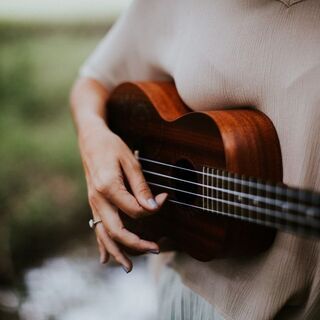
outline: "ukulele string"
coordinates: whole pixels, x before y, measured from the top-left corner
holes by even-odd
[[[297,230],[301,233],[305,233],[309,235],[310,235],[310,232],[315,232],[313,233],[319,234],[320,230],[319,226],[315,226],[313,225],[309,226],[308,225],[306,230],[303,229],[304,226],[300,224],[300,225],[295,227],[294,225],[284,224],[280,223],[280,221],[271,221],[260,219],[256,219],[251,217],[239,215],[235,215],[231,213],[224,211],[220,211],[212,209],[206,208],[205,208],[187,203],[182,202],[171,199],[167,201],[177,204],[196,209],[200,209],[200,210],[218,214],[232,218],[237,218],[237,219],[262,225],[276,228],[280,229],[293,230]]]
[[[276,206],[281,208],[281,210],[287,211],[289,210],[304,214],[304,217],[306,212],[309,217],[320,215],[319,211],[316,207],[303,205],[302,203],[294,203],[287,200],[283,201],[284,200],[274,199],[267,196],[256,195],[252,195],[238,191],[235,191],[223,188],[220,188],[182,179],[166,175],[160,174],[161,173],[145,170],[142,171],[144,172],[164,177],[170,179],[179,180],[182,182],[193,184],[224,193],[235,195],[255,201],[262,202]],[[242,186],[254,187],[263,191],[264,192],[272,193],[272,191],[283,196],[290,197],[286,192],[278,192],[282,190],[284,191],[288,190],[282,187],[273,187],[272,185],[252,182],[229,177],[224,177],[219,175],[208,173],[204,173],[199,171],[177,166],[162,162],[138,156],[138,159],[142,161],[158,164],[163,166],[170,167],[183,170],[193,172],[205,176],[213,177],[225,181],[232,182],[238,184]],[[309,195],[313,195],[314,193],[308,191]],[[307,193],[306,191],[303,192]]]
[[[307,225],[308,226],[320,228],[320,221],[313,219],[313,217],[307,216],[308,220],[304,219],[304,217],[298,216],[294,214],[285,212],[284,216],[282,212],[278,212],[271,209],[252,206],[253,205],[241,204],[231,201],[207,196],[192,192],[175,188],[168,186],[152,182],[147,181],[147,184],[159,187],[178,192],[180,192],[192,195],[202,199],[204,198],[225,204],[234,207],[249,210],[254,212],[260,215],[265,215],[274,218],[285,220],[289,222],[293,222]],[[191,206],[204,210],[216,212],[215,210],[198,206],[195,206],[191,204],[177,201],[170,199],[169,201]],[[242,215],[236,214],[232,214],[232,216],[243,217]],[[256,221],[256,219],[252,218]]]
[[[284,209],[288,210],[291,209],[299,212],[304,213],[309,210],[310,210],[310,206],[305,206],[307,205],[300,204],[298,209],[295,208],[297,204],[289,201],[285,201],[262,196],[260,195],[253,195],[246,193],[238,191],[217,187],[207,185],[200,183],[179,178],[172,176],[167,175],[156,172],[143,169],[142,171],[145,173],[157,176],[164,178],[178,181],[199,186],[208,189],[212,189],[212,190],[237,196],[241,198],[246,198],[253,201],[258,202],[262,202],[266,204],[269,204],[273,206],[280,207],[283,211]],[[210,197],[203,196],[209,199]]]
[[[255,188],[259,190],[266,191],[266,187],[268,188],[267,191],[271,193],[276,193],[285,196],[289,196],[286,192],[287,188],[284,187],[279,185],[278,186],[274,186],[270,184],[265,184],[257,182],[249,181],[240,179],[233,177],[229,177],[221,176],[217,174],[201,172],[201,171],[186,168],[154,160],[138,156],[138,160],[141,161],[157,164],[162,166],[169,167],[182,170],[187,171],[198,174],[202,176],[208,176],[211,178],[215,178],[220,180],[229,182],[243,186],[245,186],[251,188]]]

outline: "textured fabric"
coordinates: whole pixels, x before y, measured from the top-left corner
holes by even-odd
[[[188,319],[205,320],[223,320],[222,316],[216,312],[214,308],[205,300],[188,288],[189,287],[184,286],[179,275],[170,268],[165,267],[162,271],[158,287],[158,292],[159,310],[157,320],[184,320]]]
[[[174,80],[180,95],[189,107],[195,110],[205,110],[245,106],[252,106],[262,111],[272,119],[279,136],[284,164],[284,182],[290,185],[320,190],[320,0],[291,1],[287,0],[198,0],[162,1],[141,0],[135,2],[116,24],[83,66],[81,74],[97,79],[109,89],[124,81],[133,80]],[[320,242],[279,232],[271,249],[261,255],[247,259],[230,259],[216,260],[209,263],[201,263],[179,253],[171,264],[180,274],[185,284],[203,297],[221,313],[232,319],[268,319],[277,317],[283,319],[320,319]]]

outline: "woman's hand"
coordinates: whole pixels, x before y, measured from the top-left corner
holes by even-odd
[[[103,223],[97,224],[95,229],[101,257],[101,262],[105,263],[110,255],[129,272],[132,268],[132,263],[127,257],[119,248],[117,242],[129,248],[142,252],[159,253],[159,248],[156,243],[143,240],[136,235],[125,229],[119,216],[118,209],[124,212],[133,218],[138,218],[149,214],[158,210],[166,198],[166,194],[161,194],[154,198],[142,174],[138,160],[134,156],[131,151],[121,139],[110,131],[105,125],[98,125],[83,136],[80,135],[79,142],[87,180],[89,201],[93,214],[95,220],[101,219]],[[124,182],[125,175],[133,193],[133,195],[127,191]]]
[[[154,198],[144,178],[138,161],[124,142],[116,135],[109,130],[104,121],[104,106],[107,95],[102,96],[104,92],[100,85],[93,80],[88,79],[78,81],[73,89],[72,98],[73,114],[78,130],[79,145],[87,182],[89,201],[95,221],[102,219],[102,223],[96,225],[95,230],[100,253],[100,259],[102,263],[106,263],[111,255],[128,273],[132,268],[132,262],[119,248],[118,243],[134,250],[144,252],[159,253],[159,248],[156,243],[141,239],[124,227],[118,213],[118,208],[133,218],[138,218],[152,213],[158,210],[165,201],[167,194],[160,194]],[[93,106],[90,114],[90,109],[84,109],[85,100],[91,100]],[[133,194],[126,189],[124,182],[125,176],[129,184]]]

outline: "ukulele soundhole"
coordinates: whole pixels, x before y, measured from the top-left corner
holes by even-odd
[[[174,196],[176,200],[182,202],[186,204],[193,204],[197,201],[198,187],[196,183],[198,183],[197,174],[191,162],[185,159],[182,159],[175,163],[175,167],[172,171],[172,177],[177,178],[172,180],[174,191]]]

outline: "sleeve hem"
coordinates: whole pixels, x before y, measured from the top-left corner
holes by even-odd
[[[97,81],[102,85],[109,91],[113,89],[114,85],[111,81],[108,80],[96,71],[91,68],[91,67],[85,65],[79,69],[79,75],[82,77],[86,77],[91,78]]]

